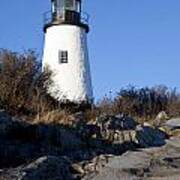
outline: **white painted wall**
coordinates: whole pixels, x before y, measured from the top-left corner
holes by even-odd
[[[72,25],[57,25],[59,26],[54,26],[47,28],[45,35],[45,43],[43,59],[43,67],[48,66],[53,73],[53,77],[52,78],[53,82],[53,86],[49,87],[49,93],[54,97],[59,100],[69,100],[73,102],[90,101],[93,99],[93,96],[91,80],[90,69],[88,57],[87,38],[87,34],[84,28]],[[68,51],[68,64],[59,64],[58,54],[59,50],[63,50]]]

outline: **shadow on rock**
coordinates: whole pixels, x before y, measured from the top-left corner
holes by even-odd
[[[94,167],[99,163],[94,161],[98,161],[98,156],[119,155],[130,149],[133,150],[139,147],[147,147],[159,145],[163,145],[165,142],[165,135],[160,131],[151,127],[143,127],[137,124],[132,118],[127,117],[110,117],[108,116],[102,117],[94,124],[87,124],[79,122],[74,128],[61,125],[46,125],[42,124],[34,125],[19,121],[12,118],[4,112],[0,112],[0,169],[9,168],[15,168],[10,171],[2,171],[0,176],[13,175],[14,172],[19,175],[18,179],[24,179],[36,177],[43,180],[43,175],[45,171],[50,173],[54,171],[55,174],[59,175],[58,173],[65,174],[67,173],[59,171],[57,172],[54,170],[46,168],[48,167],[56,167],[61,169],[60,165],[65,164],[64,166],[68,173],[73,174],[78,174],[84,170],[77,171],[70,167],[75,163],[81,163],[81,167],[87,167],[88,161],[93,160]],[[20,172],[24,172],[25,175],[21,176]],[[69,174],[69,179],[75,178],[75,176],[71,177]],[[53,162],[58,162],[54,164],[50,164]]]

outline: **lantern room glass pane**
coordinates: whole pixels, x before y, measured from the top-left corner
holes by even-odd
[[[81,7],[79,6],[81,6],[80,1],[78,1],[76,0],[75,3],[75,10],[76,12],[80,12],[81,11]]]
[[[63,17],[64,7],[64,0],[54,0],[52,3],[52,11],[56,18],[60,18],[61,17],[62,18]]]
[[[53,14],[54,12],[58,14],[61,14],[65,9],[68,10],[73,11],[80,12],[81,6],[81,4],[79,0],[56,0],[52,1],[52,10]]]
[[[65,0],[65,7],[66,9],[74,11],[75,9],[75,0]]]
[[[52,11],[54,14],[55,10],[55,2],[53,0],[52,5]]]
[[[62,11],[60,10],[64,9],[64,0],[56,0],[56,6],[58,11]]]

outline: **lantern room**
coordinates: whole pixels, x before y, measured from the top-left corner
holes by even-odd
[[[82,0],[51,0],[51,11],[44,14],[44,32],[45,30],[45,33],[47,28],[52,26],[53,25],[58,25],[65,24],[76,25],[85,28],[86,32],[89,32],[89,27],[88,23],[89,19],[89,15],[87,13],[83,12],[82,11]]]
[[[58,15],[62,14],[63,13],[65,12],[63,11],[72,11],[77,13],[81,13],[81,0],[52,0],[52,13]]]

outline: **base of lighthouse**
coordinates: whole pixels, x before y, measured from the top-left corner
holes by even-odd
[[[47,67],[52,73],[51,81],[52,79],[52,85],[48,87],[48,91],[50,95],[59,101],[68,101],[76,103],[86,102],[91,104],[93,97],[91,79],[90,69],[88,57],[87,38],[87,34],[85,29],[81,27],[77,26],[64,24],[64,25],[51,26],[46,29],[45,38],[45,43],[43,59],[43,69]],[[65,54],[60,54],[63,52]]]

